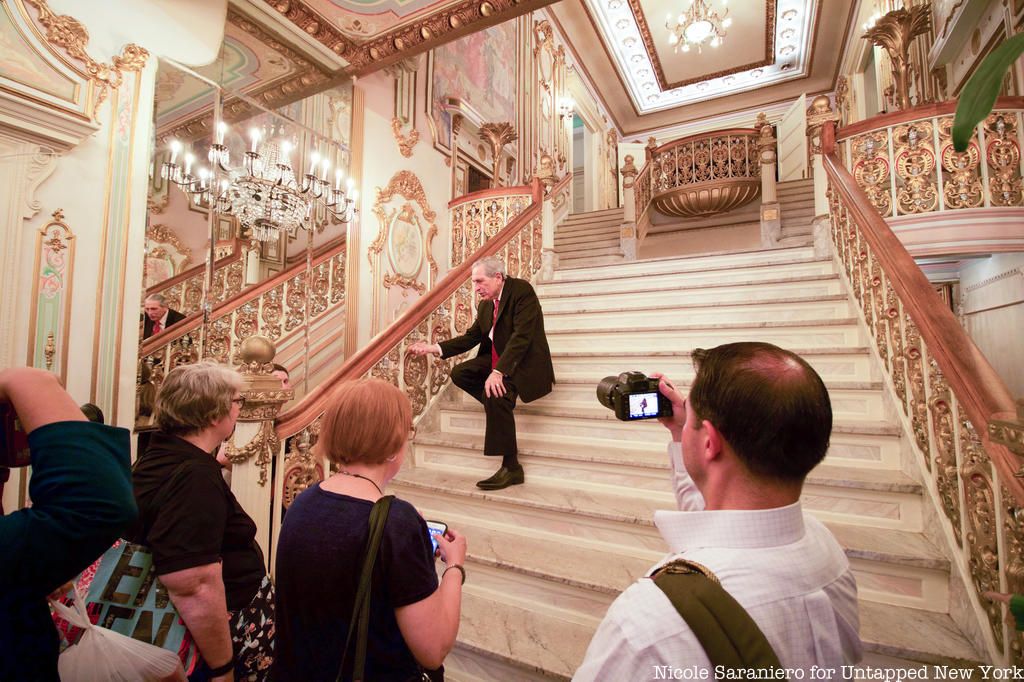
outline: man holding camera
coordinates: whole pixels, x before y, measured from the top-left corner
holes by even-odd
[[[463,335],[438,344],[415,343],[409,349],[414,355],[435,354],[445,358],[460,354],[479,345],[477,357],[456,365],[451,372],[451,381],[484,405],[486,416],[484,455],[502,457],[502,465],[494,475],[476,484],[483,490],[498,490],[524,482],[524,471],[518,460],[516,432],[513,412],[518,395],[527,403],[551,393],[554,380],[553,364],[544,330],[542,310],[534,289],[526,280],[506,276],[501,260],[492,256],[475,263],[471,272],[473,286],[480,299],[476,321]]]
[[[703,668],[714,679],[712,660],[720,655],[702,646],[694,630],[652,578],[663,567],[682,558],[709,572],[753,620],[785,669],[838,668],[861,659],[856,583],[842,548],[822,523],[802,511],[799,500],[805,476],[825,457],[833,425],[829,394],[817,373],[799,356],[767,343],[743,342],[692,352],[697,372],[687,398],[667,377],[655,373],[661,396],[671,402],[673,415],[659,419],[672,435],[668,447],[678,511],[656,511],[654,521],[672,553],[615,599],[598,629],[573,680],[649,679],[666,670]],[[729,635],[738,635],[731,622],[723,624]]]

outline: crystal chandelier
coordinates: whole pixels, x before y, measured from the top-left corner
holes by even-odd
[[[336,168],[333,188],[328,178],[330,160],[312,151],[309,171],[299,181],[291,164],[292,145],[287,140],[273,139],[273,131],[266,138],[257,127],[250,131],[251,149],[245,152],[241,170],[231,168],[229,151],[224,142],[227,126],[221,121],[217,126],[216,142],[209,148],[208,159],[214,170],[201,167],[192,173],[196,158],[190,153],[184,153],[184,169],[176,162],[183,148],[178,140],[170,142],[171,158],[161,166],[161,175],[181,188],[196,204],[205,205],[221,213],[234,214],[244,228],[248,228],[253,238],[263,242],[278,239],[281,231],[294,235],[298,228],[312,229],[312,217],[316,208],[323,207],[333,217],[344,223],[351,221],[358,212],[355,205],[358,194],[350,177],[342,190],[343,171]]]
[[[722,5],[725,10],[722,16],[712,10],[710,4],[705,0],[688,0],[689,6],[675,17],[671,14],[667,15],[666,28],[670,31],[669,44],[674,46],[674,52],[689,52],[692,45],[700,53],[704,44],[707,43],[714,48],[721,45],[726,35],[726,30],[732,22],[727,5],[728,0],[722,0]]]

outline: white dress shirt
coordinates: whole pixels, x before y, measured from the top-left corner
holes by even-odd
[[[817,519],[803,513],[799,502],[776,509],[704,511],[704,499],[683,467],[680,443],[670,443],[668,448],[679,511],[656,511],[655,523],[672,552],[648,572],[648,576],[673,558],[680,557],[706,565],[761,628],[785,669],[829,668],[835,671],[831,679],[841,679],[839,666],[855,664],[862,658],[856,584],[844,552],[830,532]],[[629,587],[613,602],[591,642],[583,662],[573,678],[574,682],[667,679],[716,679],[710,661],[692,631],[662,591],[646,576]],[[707,670],[709,677],[678,677],[677,669]]]

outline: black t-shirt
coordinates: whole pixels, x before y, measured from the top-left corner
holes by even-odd
[[[277,548],[275,578],[276,601],[275,680],[335,680],[340,666],[369,533],[369,518],[372,502],[326,491],[316,485],[301,493],[291,505],[282,526]],[[365,679],[375,681],[408,680],[420,669],[398,628],[394,610],[430,596],[438,587],[432,547],[424,520],[410,503],[395,498],[391,504],[372,580]],[[347,659],[344,679],[350,679],[355,646],[353,642]]]
[[[162,432],[152,434],[149,447],[136,463],[133,472],[135,496],[139,509],[139,524],[132,534],[132,539],[151,548],[155,569],[159,575],[222,561],[222,571],[228,610],[235,611],[248,605],[257,591],[266,573],[263,554],[255,540],[256,525],[241,507],[221,474],[221,468],[212,455],[182,439]]]

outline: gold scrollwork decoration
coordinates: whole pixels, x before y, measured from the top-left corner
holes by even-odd
[[[966,537],[968,564],[972,580],[979,595],[986,591],[1000,591],[999,560],[993,474],[990,460],[972,424],[966,416],[962,407],[958,406],[960,429],[960,450],[963,462],[961,470],[965,504]],[[993,635],[1000,649],[1004,648],[1001,612],[999,603],[981,599]]]
[[[984,201],[984,194],[979,171],[981,154],[975,135],[970,141],[967,149],[963,152],[957,152],[953,146],[952,135],[953,116],[939,119],[939,129],[942,169],[945,178],[943,196],[946,208],[953,210],[981,207]]]
[[[259,467],[260,472],[258,482],[261,487],[267,484],[269,464],[280,448],[280,442],[274,429],[273,420],[269,419],[262,422],[259,430],[250,442],[241,448],[235,446],[233,437],[226,442],[225,454],[229,461],[235,464],[241,463],[253,458],[255,465]]]
[[[407,135],[402,133],[402,122],[400,118],[394,117],[391,122],[393,135],[402,156],[407,158],[412,156],[413,149],[420,139],[419,131],[413,127]]]
[[[875,131],[853,138],[852,143],[854,168],[853,173],[858,185],[867,195],[871,202],[884,218],[892,214],[892,199],[890,187],[890,165],[888,159],[888,143],[885,131]]]
[[[986,149],[986,156],[989,172],[989,186],[991,203],[995,206],[1019,206],[1022,202],[1022,182],[1020,168],[1020,151],[1017,136],[1017,125],[1015,115],[1008,113],[994,113],[985,121]]]
[[[285,457],[283,471],[283,496],[282,505],[284,509],[288,509],[297,496],[313,485],[325,479],[321,460],[311,452],[315,439],[311,438],[310,430],[308,429],[289,439],[290,448]],[[314,424],[319,427],[319,419]]]
[[[918,121],[896,127],[894,131],[895,161],[897,180],[897,202],[900,213],[921,213],[935,210],[938,203],[938,195],[935,176],[936,161],[933,145],[933,128],[931,123],[926,121]]]
[[[99,108],[108,96],[110,90],[119,88],[123,81],[123,72],[142,70],[150,52],[135,44],[125,45],[119,55],[114,56],[110,64],[97,62],[85,51],[89,41],[88,31],[82,23],[68,15],[58,15],[51,10],[45,0],[23,0],[36,9],[39,23],[46,29],[46,40],[51,44],[63,49],[69,56],[83,64],[87,75],[97,86],[97,95],[92,114],[96,118]]]
[[[958,545],[963,546],[958,486],[956,443],[954,436],[954,410],[952,393],[935,359],[929,358],[929,393],[928,408],[934,436],[934,466],[933,471],[943,510],[950,522]]]

